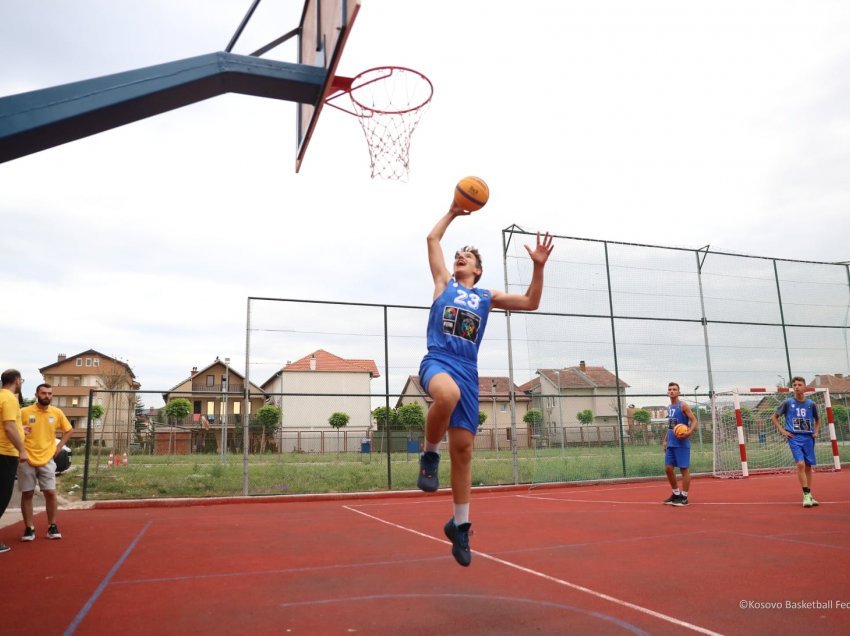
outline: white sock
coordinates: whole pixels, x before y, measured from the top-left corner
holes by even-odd
[[[686,497],[687,499],[688,493],[687,491],[686,491],[681,491],[682,496]]]
[[[682,494],[680,490],[677,488],[672,490],[674,495],[678,495]]]
[[[470,505],[469,503],[463,504],[459,504],[455,503],[453,506],[454,514],[454,523],[458,526],[469,521],[469,509]]]
[[[439,454],[439,450],[440,442],[434,443],[429,442],[425,439],[424,450],[426,452],[434,452]]]

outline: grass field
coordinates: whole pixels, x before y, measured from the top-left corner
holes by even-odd
[[[241,455],[230,455],[224,465],[217,454],[142,456],[132,457],[128,466],[113,468],[91,465],[86,499],[117,499],[236,496],[242,494],[243,465]],[[288,453],[252,455],[249,460],[249,493],[255,495],[380,491],[388,488],[387,456],[383,454]],[[625,471],[620,447],[582,447],[562,449],[525,449],[519,452],[518,469],[520,484],[664,476],[663,457],[660,446],[636,446],[625,447]],[[473,485],[502,485],[514,483],[512,455],[508,450],[494,451],[476,451],[473,466]],[[392,490],[415,489],[419,458],[412,454],[396,453],[391,456]],[[79,499],[82,494],[82,456],[76,456],[73,470],[59,477],[58,492],[67,499]],[[708,473],[712,471],[712,445],[706,444],[700,448],[696,443],[692,449],[691,466],[692,473]],[[448,485],[450,465],[448,454],[444,453],[440,469],[440,483]],[[750,466],[757,467],[760,461],[758,448],[750,452]],[[840,447],[842,462],[850,461],[850,444]]]

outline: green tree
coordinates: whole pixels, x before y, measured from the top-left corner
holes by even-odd
[[[145,406],[143,401],[141,397],[137,395],[135,399],[134,408],[136,418],[144,414]]]
[[[478,418],[479,422],[479,427],[483,425],[488,418],[487,414],[483,411],[479,411],[479,416]]]
[[[175,421],[179,421],[184,419],[190,415],[192,406],[189,400],[185,398],[175,398],[168,402],[165,407],[165,412],[169,419],[169,423],[173,424]]]
[[[642,424],[648,424],[651,420],[651,416],[650,412],[644,409],[639,408],[639,409],[634,410],[632,415],[635,422]]]
[[[191,414],[192,408],[191,402],[185,398],[176,398],[169,401],[165,407],[165,412],[171,426],[173,427],[177,422],[181,422]],[[169,437],[169,445],[168,452],[171,453],[173,441],[174,433],[173,428]]]
[[[647,427],[651,420],[651,413],[645,409],[639,408],[633,411],[632,416],[633,420],[638,425],[636,430],[633,435],[633,439],[636,438],[640,439],[643,444],[646,441]]]
[[[262,407],[258,410],[254,419],[255,423],[260,429],[261,433],[260,452],[265,452],[268,438],[273,438],[275,433],[278,429],[282,418],[281,410],[277,406],[271,405],[267,405]]]
[[[594,417],[591,409],[584,409],[576,414],[577,419],[581,424],[588,425],[592,424]]]
[[[337,455],[339,455],[340,444],[339,439],[340,433],[340,429],[348,424],[350,417],[347,413],[341,412],[334,412],[328,419],[329,424],[337,430]]]
[[[92,421],[96,421],[101,419],[104,414],[104,409],[102,405],[98,404],[94,404],[91,408],[91,417]]]
[[[523,417],[523,421],[530,426],[532,435],[539,434],[541,426],[544,420],[542,411],[535,409],[533,409],[526,412]]]
[[[833,407],[833,412],[834,422],[837,428],[843,432],[844,431],[850,428],[850,408],[840,404]],[[825,414],[821,415],[822,419],[822,423],[826,424]],[[843,435],[838,438],[843,440]]]
[[[395,409],[391,408],[388,410],[385,406],[375,408],[372,412],[372,416],[376,423],[378,432],[384,430],[388,427],[392,429],[396,428],[398,421],[398,415]]]
[[[424,430],[425,422],[425,415],[422,406],[417,402],[413,402],[399,407],[396,411],[396,417],[397,421],[408,433],[408,439],[414,439],[415,435]]]

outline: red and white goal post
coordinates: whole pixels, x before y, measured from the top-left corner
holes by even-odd
[[[736,390],[729,392],[715,394],[714,405],[713,472],[716,477],[747,477],[752,473],[790,472],[794,469],[793,459],[785,439],[772,423],[771,416],[782,401],[789,397],[791,390],[787,388],[751,388],[745,391]],[[821,425],[815,445],[817,464],[816,470],[840,471],[841,467],[833,413],[828,388],[807,388],[806,393],[817,405]]]

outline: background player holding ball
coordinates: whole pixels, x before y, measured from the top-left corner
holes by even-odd
[[[444,526],[445,535],[452,541],[452,554],[460,565],[469,566],[471,559],[469,544],[469,507],[471,488],[473,442],[478,426],[478,378],[477,355],[491,308],[528,311],[537,309],[542,295],[544,266],[553,248],[552,237],[547,233],[542,238],[538,232],[536,248],[525,246],[533,263],[532,279],[525,294],[510,294],[500,291],[475,287],[483,272],[481,257],[473,246],[465,246],[454,254],[453,271],[447,269],[440,241],[454,218],[470,214],[461,205],[478,209],[487,201],[489,190],[481,179],[471,183],[477,188],[475,202],[467,203],[460,191],[470,177],[459,182],[452,205],[427,236],[428,258],[434,284],[434,294],[427,327],[427,354],[421,363],[419,373],[421,384],[433,401],[427,415],[424,452],[420,459],[419,488],[427,492],[438,490],[439,446],[448,429],[454,516]]]
[[[669,505],[678,506],[688,506],[688,495],[691,479],[689,468],[690,454],[690,438],[697,425],[697,420],[690,406],[679,399],[680,391],[679,385],[671,381],[668,385],[668,396],[670,400],[668,407],[668,429],[663,440],[663,448],[665,455],[665,472],[672,489],[672,495],[662,503]],[[679,489],[674,469],[679,468],[682,478],[681,489]]]

